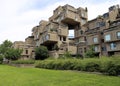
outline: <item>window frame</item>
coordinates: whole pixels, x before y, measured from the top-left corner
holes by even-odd
[[[28,49],[27,50],[26,48],[25,53],[28,54]]]
[[[111,44],[110,42],[110,48],[111,50],[115,50],[117,48],[117,44],[112,42]]]
[[[49,40],[50,39],[50,35],[48,33],[45,38],[45,40]]]
[[[104,38],[105,38],[105,41],[111,41],[111,34],[106,34]],[[109,36],[109,39],[106,40],[106,36]]]
[[[120,39],[120,31],[119,31],[117,32],[116,33],[117,39]],[[118,34],[119,34],[119,35],[118,36]]]
[[[96,22],[96,27],[100,27],[100,22]]]
[[[96,37],[94,37],[93,40],[94,43],[98,43],[98,38]]]
[[[81,23],[84,25],[86,22],[86,20],[85,19],[81,19]]]

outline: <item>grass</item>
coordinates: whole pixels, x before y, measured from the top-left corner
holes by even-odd
[[[120,77],[108,76],[93,74],[83,72],[67,71],[51,70],[42,69],[32,68],[18,68],[10,66],[4,65],[0,65],[0,86],[120,86]]]

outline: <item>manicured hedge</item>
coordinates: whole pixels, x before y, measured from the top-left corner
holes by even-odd
[[[90,58],[92,59],[84,59],[82,60],[78,59],[74,59],[58,60],[50,60],[38,61],[40,62],[36,63],[36,67],[39,68],[53,69],[58,70],[72,70],[83,71],[94,72],[98,72],[110,75],[116,75],[114,76],[120,75],[120,59],[118,58],[109,58],[105,59],[107,58],[97,59],[98,58],[94,59]]]

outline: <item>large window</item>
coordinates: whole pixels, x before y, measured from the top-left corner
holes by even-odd
[[[98,43],[98,38],[96,37],[94,37],[93,40],[94,43]]]
[[[110,46],[111,51],[112,50],[116,49],[116,43],[111,43]]]
[[[117,32],[117,38],[120,39],[120,32]]]
[[[105,41],[110,41],[111,40],[111,36],[112,35],[108,34],[106,35],[105,36]]]

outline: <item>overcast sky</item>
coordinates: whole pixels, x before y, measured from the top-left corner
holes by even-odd
[[[70,4],[71,5],[77,8],[78,7],[83,7],[83,8],[87,7],[88,9],[88,19],[90,20],[106,12],[108,12],[108,8],[113,5],[120,4],[120,0],[0,0],[0,43],[7,39],[13,42],[16,41],[24,41],[26,37],[30,36],[31,34],[31,30],[34,26],[38,25],[40,20],[48,20],[49,17],[53,14],[53,10],[60,5]]]

